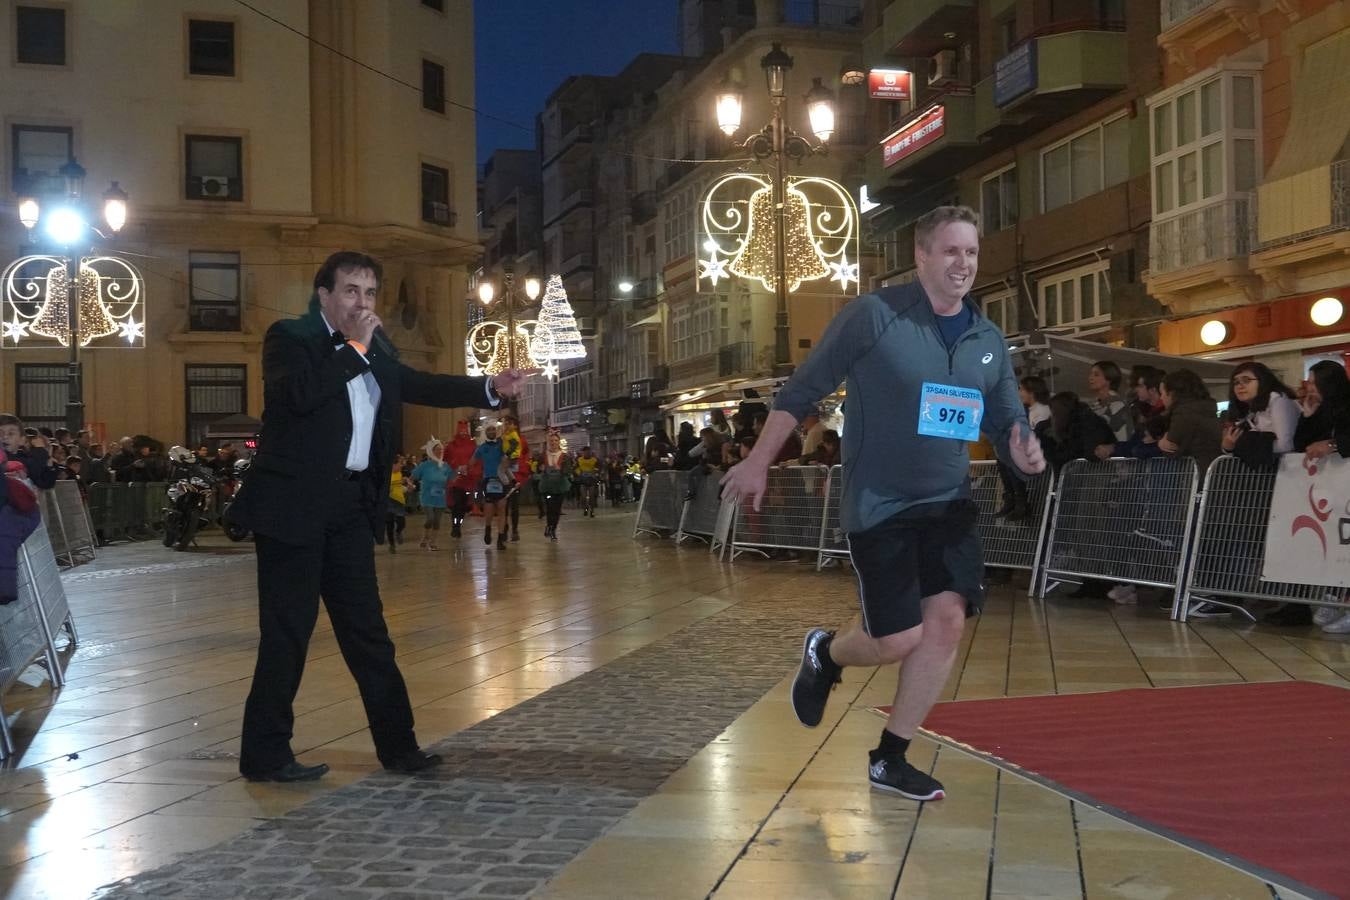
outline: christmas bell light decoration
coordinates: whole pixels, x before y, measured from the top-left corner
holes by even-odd
[[[777,282],[774,235],[777,224],[775,219],[772,188],[764,187],[755,192],[750,199],[750,227],[745,243],[729,267],[731,272],[740,276],[759,280],[768,291],[776,290]],[[808,215],[808,200],[801,191],[790,187],[785,191],[784,222],[786,236],[785,247],[785,273],[789,291],[796,291],[802,282],[821,278],[829,274],[830,270],[816,245]]]

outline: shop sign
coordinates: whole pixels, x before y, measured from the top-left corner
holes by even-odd
[[[995,107],[1001,107],[1036,89],[1038,81],[1037,74],[1037,40],[1028,40],[996,62],[995,67],[993,94]]]
[[[869,96],[873,99],[893,101],[907,101],[912,99],[912,73],[904,70],[890,69],[871,69],[868,76]]]
[[[883,154],[883,167],[889,167],[940,138],[945,133],[945,106],[938,104],[928,110],[888,137],[882,142]]]

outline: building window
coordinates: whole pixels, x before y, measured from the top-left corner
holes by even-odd
[[[671,312],[671,333],[672,337],[671,362],[680,362],[713,353],[726,342],[722,310],[726,304],[725,297],[714,295],[697,295],[686,302],[675,305]]]
[[[1042,151],[1042,211],[1047,212],[1092,195],[1127,180],[1129,172],[1129,145],[1128,116],[1121,114],[1086,129]]]
[[[981,218],[984,234],[992,234],[1014,225],[1017,221],[1018,202],[1016,174],[1015,166],[1011,165],[984,178],[981,183]]]
[[[68,127],[13,125],[12,130],[12,188],[15,193],[22,196],[40,196],[46,194],[64,193],[65,187],[59,171],[73,156],[73,129]]]
[[[16,414],[26,426],[34,428],[47,427],[52,429],[63,428],[66,424],[65,416],[68,399],[68,374],[64,365],[20,364],[15,366],[16,398]]]
[[[695,228],[695,211],[701,187],[691,185],[675,193],[664,203],[663,213],[664,261],[667,265],[694,252]]]
[[[192,200],[243,201],[242,161],[243,139],[238,137],[205,136],[187,135],[185,139],[186,149],[186,174],[185,197]]]
[[[421,0],[421,5],[425,7],[429,8],[438,12],[444,12],[444,0]]]
[[[247,367],[243,365],[186,365],[186,403],[187,447],[197,447],[202,445],[207,427],[226,416],[247,414]]]
[[[65,66],[67,61],[66,10],[58,7],[15,5],[16,60],[19,64]]]
[[[1017,295],[1015,291],[1001,291],[981,298],[982,308],[985,316],[1006,335],[1018,333],[1019,329],[1017,303]]]
[[[446,107],[446,84],[444,67],[438,64],[424,59],[422,63],[422,105],[424,109],[438,113],[444,114]]]
[[[1108,276],[1109,261],[1103,260],[1090,265],[1044,277],[1038,285],[1040,326],[1044,328],[1066,326],[1085,326],[1109,321],[1111,313],[1111,296]]]
[[[215,331],[236,332],[241,330],[240,253],[207,252],[193,251],[189,257],[190,296],[189,301],[189,328],[193,331]]]
[[[1257,83],[1253,73],[1223,73],[1151,102],[1151,132],[1153,203],[1155,216],[1168,216],[1196,209],[1221,197],[1244,194],[1254,190],[1258,175],[1257,145],[1260,139],[1256,109]]]
[[[230,21],[202,20],[190,20],[188,25],[189,37],[189,73],[193,75],[233,77],[236,73],[235,23]]]
[[[455,218],[451,210],[449,200],[449,170],[424,163],[421,167],[421,204],[423,221],[444,226],[454,226]]]

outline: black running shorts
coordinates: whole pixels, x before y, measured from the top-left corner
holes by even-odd
[[[852,562],[858,579],[864,630],[875,639],[904,631],[922,624],[922,599],[948,591],[960,594],[966,600],[967,616],[978,615],[984,603],[983,558],[977,528],[978,506],[970,499],[924,504],[906,509],[870,529],[848,534]]]

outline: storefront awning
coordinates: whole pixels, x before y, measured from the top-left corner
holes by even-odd
[[[1186,369],[1196,372],[1212,388],[1223,387],[1222,393],[1226,396],[1233,365],[1229,363],[1187,356],[1177,356],[1138,349],[1118,347],[1057,335],[1043,333],[1029,339],[1027,344],[1013,348],[1013,364],[1019,375],[1038,374],[1045,379],[1051,392],[1071,391],[1082,396],[1088,395],[1087,380],[1093,365],[1100,361],[1113,361],[1127,377],[1131,368],[1137,365],[1149,365],[1167,372]],[[1121,392],[1128,390],[1128,385],[1122,385]]]

